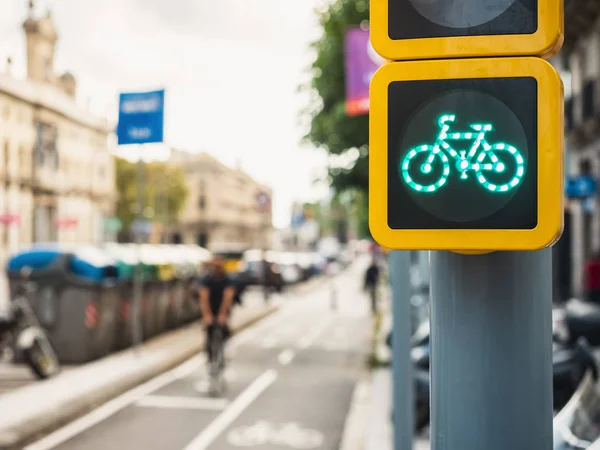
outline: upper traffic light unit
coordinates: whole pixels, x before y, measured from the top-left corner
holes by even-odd
[[[552,245],[562,234],[564,177],[563,162],[563,87],[558,73],[545,59],[559,51],[563,41],[563,0],[371,0],[371,38],[374,49],[383,57],[397,61],[384,64],[374,75],[370,88],[369,219],[372,236],[384,247],[401,250],[449,250],[464,253],[482,253],[501,250],[536,250]]]
[[[374,49],[382,56],[390,60],[400,61],[405,60],[476,57],[523,56],[538,56],[546,59],[558,52],[563,42],[563,0],[371,0],[371,38]]]

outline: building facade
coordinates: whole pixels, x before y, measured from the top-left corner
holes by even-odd
[[[19,79],[13,76],[9,59],[4,73],[0,73],[0,249],[3,261],[12,252],[36,242],[56,241],[78,243],[103,240],[105,219],[112,215],[116,197],[114,175],[114,159],[108,150],[108,137],[110,133],[108,122],[77,106],[76,100],[77,88],[75,77],[69,73],[55,75],[53,66],[57,34],[50,14],[35,19],[31,10],[23,25],[27,49],[27,79]]]
[[[561,52],[551,61],[561,75],[565,88],[565,174],[567,185],[581,181],[585,176],[597,181],[600,174],[600,0],[565,0],[565,42]],[[565,195],[565,228],[562,238],[555,247],[555,278],[563,299],[572,295],[581,295],[583,286],[583,266],[587,258],[600,250],[600,215],[598,209],[598,192],[591,195]]]
[[[228,167],[207,153],[198,153],[194,154],[181,151],[172,151],[171,162],[181,167],[184,173],[189,192],[189,197],[177,225],[170,230],[171,241],[189,244],[196,244],[211,250],[233,246],[244,248],[260,248],[266,246],[270,248],[272,244],[272,192],[270,188],[256,181],[242,170]]]

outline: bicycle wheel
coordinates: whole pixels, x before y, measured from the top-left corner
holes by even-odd
[[[525,162],[523,157],[519,151],[514,147],[510,145],[501,143],[497,143],[490,146],[489,150],[483,152],[479,154],[475,171],[478,182],[487,190],[491,192],[507,192],[517,187],[521,182],[525,173]],[[505,180],[500,182],[496,180]]]
[[[226,388],[224,373],[224,349],[223,330],[219,327],[212,333],[211,347],[212,359],[210,362],[210,394],[214,396],[218,396],[223,394]]]
[[[421,145],[409,150],[400,165],[400,172],[405,183],[412,189],[419,192],[435,192],[446,184],[450,171],[450,166],[448,157],[440,149],[430,145]]]

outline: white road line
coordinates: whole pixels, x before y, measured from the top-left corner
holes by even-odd
[[[216,410],[222,410],[226,407],[228,403],[226,399],[212,398],[202,398],[153,395],[155,396],[147,396],[137,401],[135,406],[154,408],[181,409]]]
[[[50,450],[109,418],[142,398],[177,380],[184,378],[199,370],[202,365],[206,360],[206,354],[201,354],[190,359],[168,372],[161,374],[145,383],[130,390],[111,400],[83,416],[24,448],[23,450]],[[231,340],[229,347],[234,349],[252,340],[263,331],[264,324],[275,324],[286,316],[275,313],[272,317],[235,335]]]
[[[99,423],[147,395],[177,380],[185,377],[197,370],[202,363],[202,358],[195,357],[174,369],[159,376],[135,388],[108,402],[96,409],[52,433],[40,440],[24,448],[24,450],[49,450],[59,445]]]
[[[273,336],[267,336],[261,343],[261,347],[267,349],[275,348],[278,342],[277,338]]]
[[[325,331],[332,321],[332,317],[328,317],[310,331],[311,332],[300,340],[298,346],[302,349],[306,349],[313,345],[324,331]]]
[[[259,377],[249,386],[218,416],[192,441],[183,450],[206,450],[244,411],[249,406],[276,380],[278,375],[275,370],[271,369],[265,372]]]
[[[287,349],[283,351],[278,355],[278,362],[282,365],[286,365],[288,364],[293,360],[295,356],[295,352],[291,349]]]

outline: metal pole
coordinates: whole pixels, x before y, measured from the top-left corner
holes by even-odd
[[[144,190],[145,186],[144,179],[144,162],[143,162],[140,148],[140,156],[137,163],[137,218],[140,229],[136,230],[135,235],[137,258],[137,263],[134,280],[133,304],[131,318],[132,322],[133,344],[136,348],[141,344],[143,337],[142,333],[141,312],[143,289],[143,266],[141,260],[141,246],[143,242],[143,231],[141,228],[144,218]]]
[[[464,450],[551,449],[553,444],[552,377],[552,288],[551,248],[535,252],[496,252],[484,255],[462,255],[449,252],[432,252],[431,263],[432,286],[431,307],[431,431],[432,450]]]
[[[412,449],[413,443],[414,417],[414,410],[412,368],[410,357],[411,320],[410,296],[411,290],[409,275],[410,264],[408,251],[391,251],[389,269],[392,289],[393,323],[392,343],[393,383],[394,450],[407,450]]]

